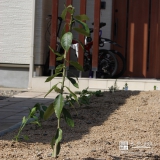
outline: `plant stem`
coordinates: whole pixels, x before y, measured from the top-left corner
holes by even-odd
[[[64,84],[65,80],[66,72],[66,56],[67,52],[65,50],[64,57],[64,63],[63,74],[62,78],[63,77],[62,81],[61,90],[61,94],[63,95]]]
[[[60,128],[60,119],[58,119],[58,128]]]
[[[63,73],[62,78],[63,76],[62,81],[61,89],[61,93],[63,96],[64,84],[66,76],[66,59],[67,51],[65,51],[64,54],[64,64]],[[58,126],[56,127],[60,128],[60,117],[58,120]]]
[[[23,122],[20,128],[16,137],[16,141],[18,141],[20,134],[22,131],[24,127],[29,119],[28,117],[24,123]]]

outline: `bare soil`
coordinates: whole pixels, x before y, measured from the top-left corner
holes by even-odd
[[[73,109],[70,110],[75,121],[75,128],[69,128],[63,120],[61,122],[61,127],[63,130],[63,138],[61,146],[61,151],[57,160],[76,160],[80,159],[87,160],[131,160],[129,159],[138,160],[142,159],[145,160],[160,160],[160,91],[139,92],[127,91],[118,91],[113,93],[105,92],[102,97],[93,96],[91,99],[90,104],[86,106],[76,107],[76,111]],[[17,131],[8,134],[0,138],[0,160],[37,160],[41,159],[50,160],[56,158],[51,157],[52,150],[50,144],[50,142],[55,133],[57,122],[56,118],[52,117],[51,119],[42,123],[42,127],[40,128],[30,124],[26,126],[23,132],[24,135],[28,135],[30,139],[26,142],[22,138],[22,142],[16,142],[12,140]]]

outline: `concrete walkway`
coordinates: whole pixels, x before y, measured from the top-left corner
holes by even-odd
[[[46,105],[51,103],[55,97],[56,97],[57,93],[50,93],[45,99],[44,97],[46,93],[37,92],[31,91],[25,91],[23,92],[18,94],[13,96],[13,97],[2,100],[0,100],[0,133],[5,132],[10,129],[18,123],[22,121],[23,116],[27,116],[29,112],[29,108],[31,108],[37,103],[43,104]],[[3,135],[2,133],[0,136]]]

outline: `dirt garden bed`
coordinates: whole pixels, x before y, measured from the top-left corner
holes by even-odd
[[[62,119],[63,137],[60,154],[57,160],[76,160],[80,159],[87,160],[120,160],[122,159],[127,160],[132,159],[137,160],[141,159],[150,160],[160,160],[160,91],[139,92],[127,91],[120,91],[113,93],[105,92],[102,97],[92,97],[89,105],[80,107],[75,110],[73,109],[71,113],[75,121],[75,127],[70,129]],[[13,138],[17,131],[8,134],[0,138],[0,160],[23,160],[21,159],[32,160],[44,159],[46,160],[55,159],[51,157],[52,150],[50,146],[50,141],[55,132],[57,123],[56,118],[52,117],[51,119],[43,123],[41,128],[36,127],[33,125],[28,125],[24,130],[23,134],[28,135],[30,139],[27,142],[23,140],[19,143],[12,141]]]

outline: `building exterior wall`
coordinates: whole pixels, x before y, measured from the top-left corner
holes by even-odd
[[[29,0],[25,1],[19,0],[2,0],[4,1],[0,1],[0,76],[0,86],[7,87],[26,88],[28,87],[29,73],[29,67],[31,60],[32,49],[33,49],[32,36],[34,23],[33,20],[33,12],[34,0]]]
[[[19,88],[28,88],[28,79],[29,73],[28,75],[29,69],[27,68],[7,67],[4,67],[0,68],[0,87],[4,87]]]
[[[52,0],[36,0],[35,17],[35,29],[34,52],[34,64],[37,65],[43,65],[45,62],[47,55],[47,53],[49,49],[48,47],[50,39],[49,40],[49,35],[47,31],[47,25],[48,21],[47,19],[47,15],[51,15],[52,5]]]
[[[34,0],[29,0],[25,1],[19,0],[4,0],[0,2],[0,22],[1,20],[0,27],[0,76],[1,74],[0,81],[0,86],[9,87],[28,88],[29,66],[31,62],[32,52],[32,48],[34,47],[34,58],[33,56],[34,65],[44,65],[47,55],[48,48],[48,44],[45,40],[45,34],[47,27],[47,23],[46,19],[47,15],[51,14],[52,0],[36,0],[35,19],[34,46],[33,46],[32,42],[33,32],[33,25],[34,27],[33,21],[34,9],[33,11]],[[110,38],[111,24],[111,16],[112,0],[106,0],[106,9],[101,11],[101,21],[107,22],[107,26],[103,28],[103,37]],[[87,0],[87,15],[90,19],[88,23],[89,27],[93,27],[91,24],[94,18],[94,0]],[[79,14],[80,1],[73,0],[73,5],[76,9],[76,14]],[[65,0],[59,0],[59,17],[64,7]],[[24,67],[20,66],[21,64],[26,66]],[[9,66],[6,67],[7,63]],[[79,36],[75,34],[75,36]]]
[[[31,42],[32,34],[31,36],[32,26],[32,6],[33,0],[21,1],[23,0],[4,0],[0,1],[0,52],[0,63],[4,63],[23,64],[29,64],[30,62]]]

